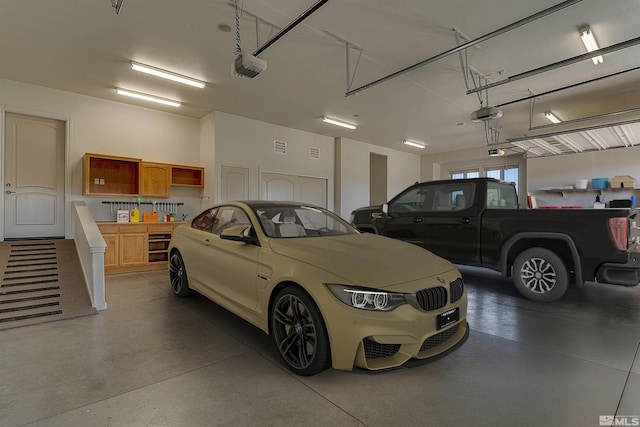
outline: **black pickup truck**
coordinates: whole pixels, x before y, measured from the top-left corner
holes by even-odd
[[[501,272],[504,277],[511,277],[520,293],[529,299],[542,302],[553,301],[563,296],[570,282],[581,288],[588,281],[635,287],[640,281],[640,230],[636,221],[638,209],[520,209],[514,184],[488,178],[420,182],[406,189],[386,204],[358,209],[352,212],[351,222],[362,231],[375,233],[417,244],[457,264],[485,267]]]

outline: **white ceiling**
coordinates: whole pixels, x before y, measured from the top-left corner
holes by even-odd
[[[0,5],[0,77],[121,102],[125,102],[196,117],[220,111],[329,136],[340,136],[419,154],[445,152],[488,145],[483,123],[472,123],[468,115],[481,106],[477,94],[467,95],[458,53],[348,96],[345,40],[363,51],[357,67],[358,49],[349,49],[352,90],[456,47],[455,29],[472,40],[563,2],[548,0],[384,0],[331,0],[261,54],[269,66],[253,80],[234,77],[231,72],[235,51],[235,26],[233,0],[125,0],[118,15],[109,0],[4,0]],[[596,149],[600,146],[640,145],[640,125],[636,124],[565,134],[575,145],[548,135],[568,130],[640,119],[639,111],[586,120],[581,118],[640,108],[640,69],[536,98],[530,122],[530,101],[522,101],[501,107],[504,117],[490,122],[499,132],[498,143],[546,134],[542,141],[499,145],[511,153],[529,151],[530,155]],[[602,48],[640,37],[640,3],[636,0],[582,0],[557,12],[464,50],[470,66],[493,82],[586,53],[578,35],[578,27],[588,23]],[[604,55],[604,63],[596,66],[589,59],[489,89],[489,105],[499,105],[544,92],[640,66],[640,44]],[[242,50],[251,53],[278,30],[267,23],[283,28],[314,4],[316,0],[239,0],[239,5],[246,11],[240,19]],[[203,91],[131,71],[131,60],[202,79],[209,83]],[[183,101],[178,109],[127,99],[115,94],[115,86]],[[319,117],[327,115],[358,124],[358,130],[344,130],[321,122]],[[570,125],[536,128],[548,124],[542,113],[552,109],[561,119],[575,121]],[[403,146],[404,138],[429,143],[426,151]],[[230,33],[219,30],[220,23],[231,27]],[[256,28],[255,15],[263,20]],[[556,149],[541,148],[546,142]]]

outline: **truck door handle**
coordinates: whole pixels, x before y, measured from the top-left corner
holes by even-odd
[[[414,217],[413,220],[414,223],[421,223],[423,221],[421,217]]]
[[[464,217],[461,219],[461,223],[465,224],[469,224],[470,222],[470,218],[466,217]]]

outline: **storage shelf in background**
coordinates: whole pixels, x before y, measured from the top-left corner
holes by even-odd
[[[199,167],[181,166],[171,165],[171,186],[204,187],[204,168]]]
[[[127,158],[121,157],[99,155],[88,153],[84,155],[83,176],[83,195],[137,195],[139,192],[140,179],[139,171],[140,159]]]
[[[566,197],[566,193],[593,193],[602,194],[602,192],[606,192],[610,191],[614,192],[631,191],[636,191],[640,190],[640,187],[626,188],[612,188],[598,189],[590,188],[584,189],[568,188],[561,187],[553,188],[540,188],[532,192],[534,193],[539,192],[552,193],[558,193],[565,197]]]

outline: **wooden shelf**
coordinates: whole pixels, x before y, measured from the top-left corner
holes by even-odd
[[[171,186],[204,187],[204,168],[196,167],[172,165],[171,168]]]
[[[119,195],[130,196],[139,194],[140,184],[140,159],[99,155],[88,153],[84,155],[83,170],[83,195]]]

